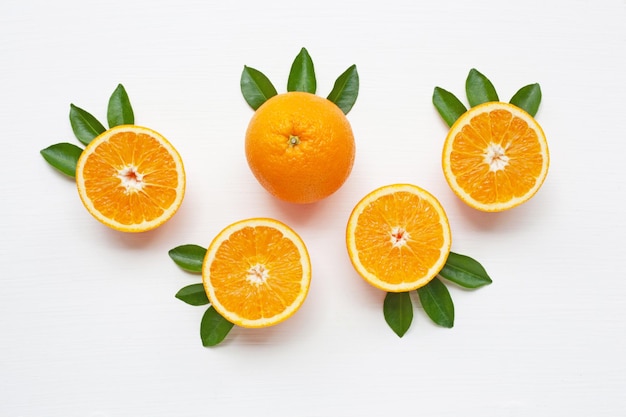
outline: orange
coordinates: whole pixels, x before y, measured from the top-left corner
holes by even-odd
[[[279,323],[293,315],[303,303],[308,292],[311,278],[311,266],[309,256],[305,245],[301,238],[288,226],[276,220],[265,218],[253,218],[234,223],[223,230],[215,237],[208,249],[203,262],[202,274],[205,290],[212,305],[225,319],[239,326],[254,328],[265,327]]]
[[[273,96],[257,109],[247,128],[245,146],[247,161],[252,172],[261,185],[270,193],[279,199],[294,203],[312,203],[327,197],[339,189],[347,179],[353,167],[355,152],[354,136],[350,124],[342,111],[337,105],[326,99],[310,93],[300,92],[290,92]]]
[[[420,187],[410,184],[393,184],[376,189],[364,197],[354,208],[347,223],[346,240],[348,253],[353,266],[363,279],[375,287],[390,292],[402,292],[409,291],[422,287],[432,280],[444,266],[449,254],[451,245],[451,233],[449,223],[444,209],[434,196]]]
[[[445,142],[443,152],[443,169],[446,180],[456,195],[470,206],[482,211],[491,212],[507,210],[528,201],[540,188],[547,175],[549,163],[549,154],[546,140],[543,130],[531,115],[514,105],[502,102],[488,102],[472,108],[465,113],[452,125]]]
[[[76,178],[79,195],[85,207],[97,220],[114,229],[126,232],[141,232],[156,228],[172,217],[180,206],[184,196],[185,186],[185,174],[181,157],[171,144],[160,134],[147,128],[133,125],[122,125],[107,130],[89,143],[78,160],[76,171]]]

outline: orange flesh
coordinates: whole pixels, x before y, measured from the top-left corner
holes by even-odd
[[[368,205],[360,215],[355,232],[355,240],[360,262],[370,272],[381,280],[391,284],[396,284],[415,281],[416,277],[425,276],[441,255],[441,249],[444,245],[444,232],[439,215],[431,204],[418,196],[408,192],[397,192],[380,197]],[[398,206],[410,208],[406,210],[398,210]]]
[[[534,186],[542,171],[543,159],[537,133],[523,120],[504,110],[495,110],[488,113],[483,113],[478,115],[456,135],[450,156],[450,168],[459,186],[475,200],[487,204],[508,201],[515,197],[522,197]],[[508,161],[502,169],[492,170],[485,160],[485,154],[490,145],[496,145],[503,149]]]
[[[247,227],[235,232],[218,248],[210,268],[210,281],[216,297],[225,309],[245,319],[254,320],[273,317],[285,311],[287,307],[293,304],[301,292],[303,271],[299,252],[295,244],[276,229],[264,226]]]
[[[105,217],[126,225],[137,224],[159,218],[174,202],[177,195],[178,177],[175,161],[168,152],[157,140],[146,134],[130,132],[120,132],[111,136],[109,140],[100,144],[86,162],[84,168],[84,178],[86,193],[96,209]],[[120,176],[137,187],[125,187]]]

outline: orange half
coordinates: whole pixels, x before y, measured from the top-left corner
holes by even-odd
[[[402,292],[414,290],[425,285],[433,279],[443,267],[449,255],[451,244],[451,233],[449,223],[444,209],[434,196],[421,188],[410,184],[395,184],[382,187],[373,191],[363,198],[354,208],[347,224],[346,241],[349,257],[356,271],[370,284],[388,292]]]
[[[472,108],[462,115],[452,126],[445,141],[442,160],[443,169],[446,180],[456,195],[468,205],[481,211],[492,212],[507,210],[528,201],[541,187],[547,175],[549,163],[549,155],[547,143],[543,130],[531,115],[514,105],[502,102],[488,102]]]
[[[310,285],[311,275],[311,266],[309,256],[305,245],[301,238],[288,226],[276,220],[264,218],[254,218],[237,222],[227,227],[216,236],[208,248],[203,264],[202,276],[206,293],[214,309],[230,322],[242,327],[259,328],[277,324],[292,316],[304,302]]]
[[[97,220],[114,229],[125,232],[142,232],[156,228],[171,218],[181,205],[185,190],[185,174],[182,159],[173,146],[160,134],[147,128],[133,125],[123,125],[109,129],[94,139],[83,151],[77,163],[76,178],[79,195],[85,207]]]

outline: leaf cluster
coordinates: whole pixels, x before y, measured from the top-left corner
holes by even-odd
[[[265,101],[278,94],[276,89],[268,77],[258,70],[248,66],[244,66],[240,82],[241,91],[246,102],[256,111]],[[317,81],[313,62],[307,50],[303,47],[292,63],[287,82],[287,91],[292,92],[296,91],[317,94]],[[359,78],[356,65],[352,65],[337,78],[331,91],[326,98],[335,104],[347,115],[355,103],[358,95],[359,85]]]
[[[234,325],[222,316],[211,306],[202,283],[197,283],[183,287],[176,293],[175,297],[188,304],[194,306],[208,306],[202,318],[200,328],[200,335],[203,346],[207,347],[217,345],[223,341]],[[171,259],[182,269],[188,272],[197,274],[201,274],[204,259],[207,250],[199,245],[191,244],[186,244],[171,249],[168,253]]]
[[[76,173],[76,166],[79,158],[84,148],[71,143],[63,142],[49,146],[39,152],[48,163],[59,171],[71,177],[75,177]],[[106,131],[105,126],[96,118],[92,114],[77,106],[70,104],[70,110],[69,117],[71,126],[75,136],[81,144],[86,146],[97,136]],[[119,84],[112,94],[109,99],[107,110],[107,123],[110,128],[120,125],[130,124],[134,124],[134,113],[127,93],[122,84]]]
[[[491,279],[481,264],[475,260],[467,256],[451,252],[444,266],[437,276],[426,285],[416,290],[420,303],[428,317],[437,325],[448,328],[452,328],[454,324],[454,305],[448,289],[444,281],[448,281],[468,289],[476,289],[492,283]],[[399,337],[403,336],[410,327],[413,319],[413,306],[410,293],[406,292],[394,293],[390,292],[385,295],[383,306],[383,312],[385,320],[389,326]]]
[[[487,77],[475,69],[471,69],[467,77],[465,85],[466,94],[470,108],[486,102],[499,101],[499,97],[493,84]],[[435,107],[448,126],[452,126],[457,119],[469,109],[454,95],[454,94],[440,87],[435,87],[433,94],[432,101]],[[524,110],[534,117],[538,110],[542,98],[539,84],[536,83],[525,86],[518,90],[508,102]]]

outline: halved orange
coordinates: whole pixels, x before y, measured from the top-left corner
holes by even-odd
[[[402,292],[409,291],[422,287],[432,280],[444,266],[449,254],[451,245],[451,231],[445,211],[437,199],[423,188],[410,184],[393,184],[376,189],[364,197],[354,208],[347,224],[346,241],[349,257],[356,271],[370,284],[388,292]]]
[[[452,190],[459,198],[470,206],[482,211],[495,212],[509,209],[528,201],[539,190],[547,175],[549,163],[549,155],[547,143],[543,130],[532,116],[515,105],[502,102],[488,102],[472,108],[462,115],[451,127],[444,145],[442,163],[445,177]]]
[[[311,277],[311,265],[307,249],[301,238],[288,226],[276,220],[267,218],[253,218],[234,223],[223,230],[214,238],[207,251],[203,264],[202,276],[206,293],[214,309],[229,321],[239,326],[253,328],[265,327],[277,324],[292,316],[303,304],[309,289]]]
[[[76,171],[77,188],[81,199],[86,208],[97,220],[114,229],[126,232],[142,232],[156,228],[171,218],[181,205],[185,190],[185,174],[182,159],[174,147],[160,134],[148,128],[132,125],[122,125],[107,130],[89,143],[78,160]]]

